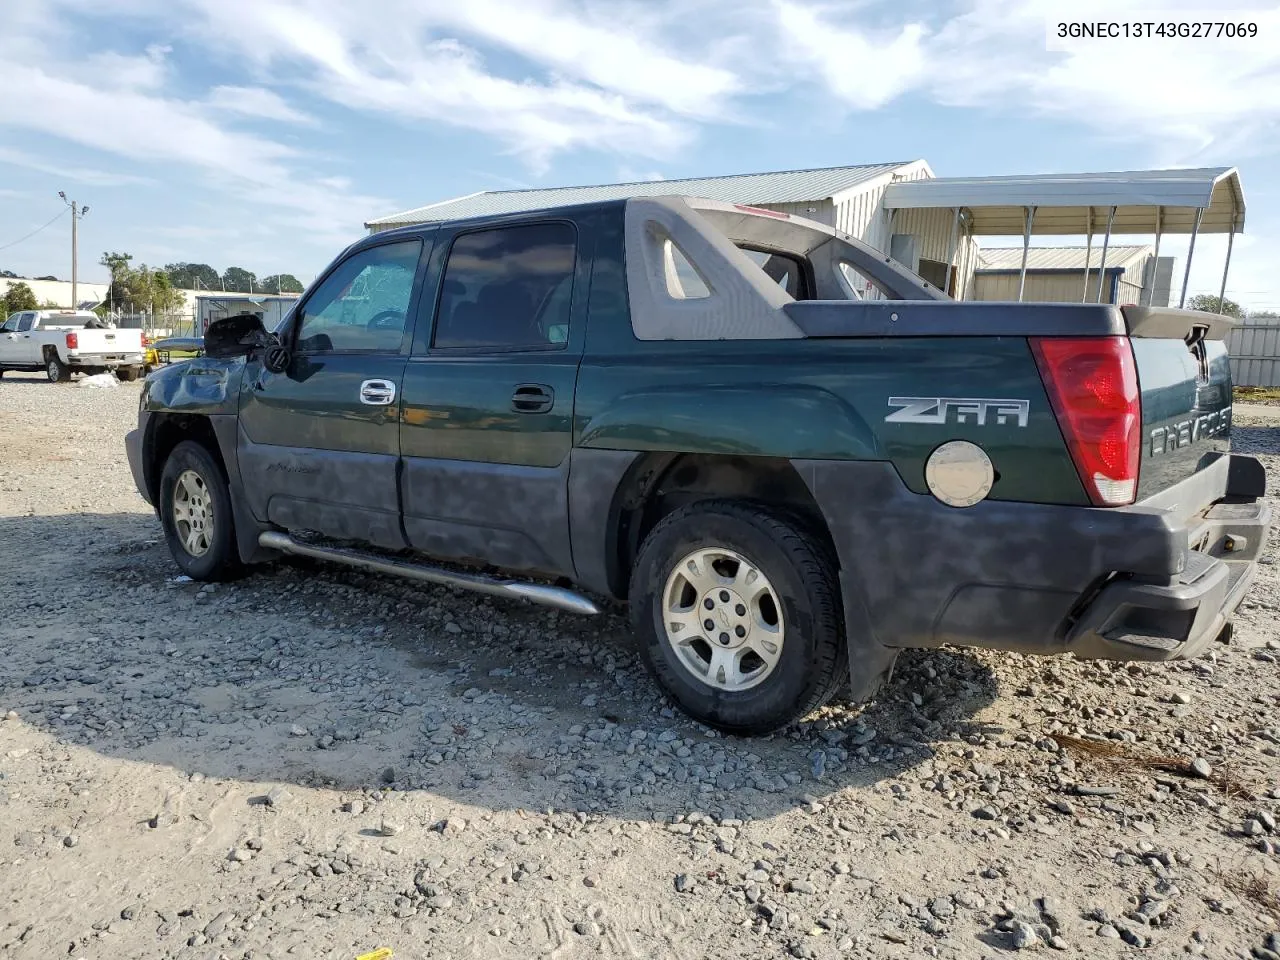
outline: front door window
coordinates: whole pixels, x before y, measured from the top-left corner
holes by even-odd
[[[390,353],[399,352],[404,334],[422,242],[413,240],[369,248],[354,254],[335,269],[302,306],[297,342],[299,352],[308,354],[366,352]]]

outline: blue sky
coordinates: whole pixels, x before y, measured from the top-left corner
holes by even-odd
[[[704,175],[925,158],[939,176],[1238,165],[1249,205],[1245,236],[1238,240],[1227,294],[1253,307],[1280,307],[1280,5],[1239,0],[1233,8],[1261,14],[1262,37],[1251,41],[1122,41],[1046,49],[1046,16],[1088,13],[1080,4],[1016,0],[820,0],[375,0],[5,0],[0,43],[0,247],[58,215],[60,189],[92,208],[81,226],[82,279],[106,278],[96,260],[108,248],[156,265],[181,259],[310,278],[374,216],[480,190]],[[30,239],[0,251],[0,267],[24,274],[69,275],[69,224],[65,217]],[[1198,243],[1190,289],[1216,292],[1226,239],[1206,236]],[[1107,19],[1159,19],[1149,4],[1111,2]],[[1166,238],[1162,252],[1182,256],[1186,242]]]

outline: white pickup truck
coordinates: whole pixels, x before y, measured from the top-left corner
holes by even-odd
[[[135,381],[145,370],[143,334],[139,329],[119,329],[107,326],[91,311],[62,310],[29,310],[10,315],[0,326],[0,377],[6,371],[45,371],[50,382],[62,382],[70,379],[72,372],[91,374],[113,371],[121,381]]]

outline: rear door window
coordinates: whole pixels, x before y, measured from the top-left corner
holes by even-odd
[[[555,349],[567,343],[576,259],[576,229],[568,222],[550,222],[499,228],[462,234],[455,239],[447,260],[431,347],[435,349]]]

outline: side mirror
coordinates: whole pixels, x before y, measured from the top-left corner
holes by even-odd
[[[227,358],[250,355],[254,350],[275,345],[275,340],[265,328],[260,318],[254,314],[245,313],[218,319],[210,323],[203,338],[205,354],[212,358]]]

